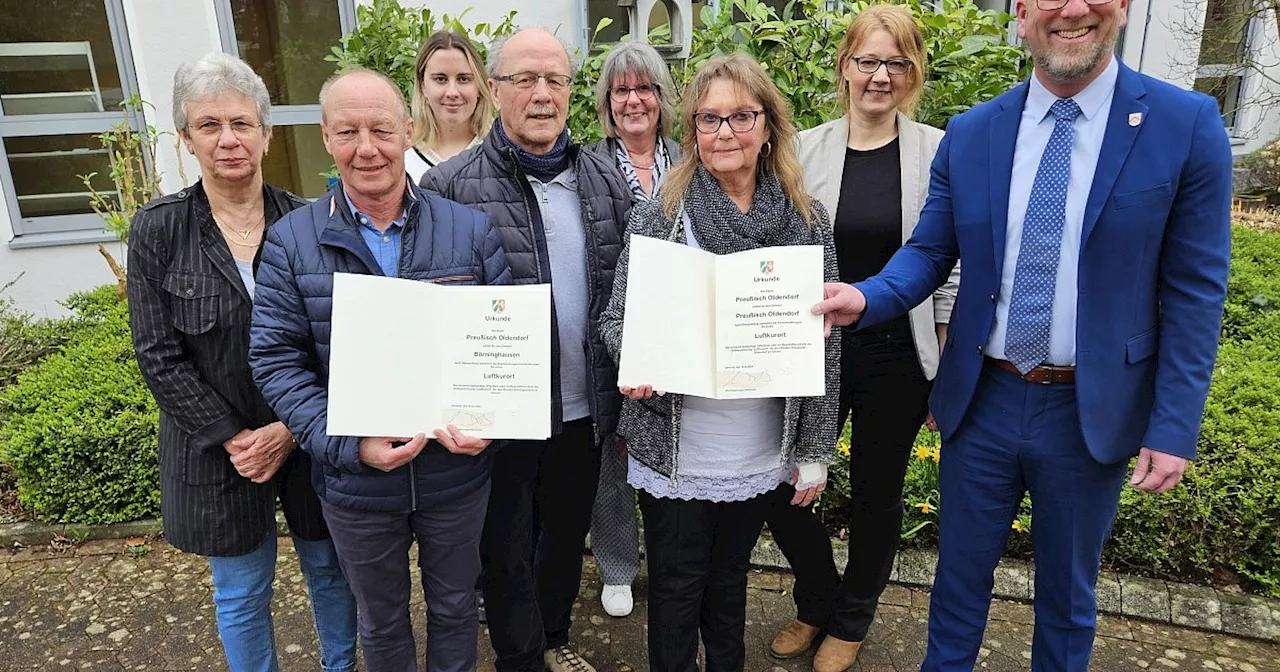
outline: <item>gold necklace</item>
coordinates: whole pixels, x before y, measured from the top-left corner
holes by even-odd
[[[239,242],[229,235],[224,235],[227,241],[234,245],[246,248],[255,249],[259,246],[261,241],[252,243],[242,242],[248,240],[249,235],[260,228],[265,222],[265,212],[259,221],[253,226],[247,229],[239,230],[227,227],[214,216],[215,223],[224,234],[234,233],[240,237]]]

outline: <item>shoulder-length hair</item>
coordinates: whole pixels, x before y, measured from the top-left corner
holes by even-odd
[[[478,50],[470,40],[457,32],[441,30],[431,35],[423,44],[417,54],[414,70],[415,75],[411,105],[411,111],[415,126],[412,141],[414,146],[429,150],[439,138],[439,127],[432,108],[423,91],[422,82],[428,60],[438,51],[446,49],[457,49],[465,55],[478,91],[477,103],[471,118],[471,129],[477,138],[484,138],[489,131],[497,106],[489,88],[485,83],[485,73]]]
[[[669,67],[658,52],[651,45],[635,42],[623,42],[613,47],[606,57],[595,87],[595,97],[601,125],[607,137],[614,138],[618,137],[618,129],[612,115],[610,92],[616,80],[624,79],[628,73],[642,81],[647,80],[656,87],[659,106],[658,137],[668,137],[675,115],[675,101],[678,94],[671,76]]]
[[[811,227],[817,218],[812,199],[805,190],[802,170],[798,158],[797,130],[791,118],[790,106],[761,65],[745,53],[737,52],[710,59],[699,67],[682,98],[683,131],[682,138],[683,158],[664,181],[660,196],[664,215],[670,219],[675,218],[688,191],[697,167],[701,162],[697,147],[697,134],[694,117],[712,85],[719,81],[732,82],[740,93],[758,100],[764,112],[763,117],[769,131],[772,151],[758,155],[757,171],[774,171],[786,198]]]
[[[925,51],[923,35],[913,16],[903,6],[892,4],[879,4],[867,7],[853,18],[837,52],[836,83],[839,102],[844,113],[849,113],[850,97],[850,85],[843,73],[850,59],[855,56],[855,51],[875,30],[883,30],[889,34],[897,47],[913,65],[907,74],[908,80],[907,92],[898,109],[909,118],[913,116],[921,98],[926,74]]]

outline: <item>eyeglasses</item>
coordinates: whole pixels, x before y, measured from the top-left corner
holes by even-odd
[[[1071,0],[1037,0],[1036,3],[1038,8],[1042,11],[1055,11],[1064,8]],[[1114,0],[1085,0],[1086,4],[1093,6],[1097,6],[1109,4]]]
[[[754,128],[760,115],[764,114],[764,110],[745,110],[736,112],[728,116],[722,116],[707,112],[694,114],[694,122],[696,130],[701,134],[716,134],[726,121],[734,132],[749,132]]]
[[[519,89],[527,90],[535,87],[539,79],[545,80],[549,89],[556,92],[567,90],[573,80],[569,75],[551,74],[547,75],[530,72],[521,72],[513,74],[494,77],[495,81],[510,83]]]
[[[911,68],[913,64],[909,59],[893,59],[885,60],[868,57],[852,57],[859,72],[866,74],[874,74],[880,69],[881,65],[885,66],[887,73],[892,76],[898,76],[905,75]]]
[[[653,98],[654,94],[659,91],[658,85],[652,84],[641,84],[635,87],[621,86],[613,87],[610,91],[610,97],[615,102],[622,103],[629,100],[631,92],[635,92],[638,98],[643,101]]]
[[[212,120],[207,120],[195,125],[187,125],[187,129],[207,138],[212,138],[220,136],[225,128],[229,127],[233,134],[239,138],[247,138],[256,132],[263,125],[242,120],[236,120],[228,122],[223,122]]]

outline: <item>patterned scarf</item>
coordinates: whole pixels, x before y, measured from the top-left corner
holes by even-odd
[[[567,127],[562,133],[551,150],[544,154],[533,154],[511,141],[500,119],[494,122],[491,132],[495,133],[501,147],[514,149],[520,165],[527,173],[543,182],[549,182],[569,167],[567,151],[569,144],[569,135]]]
[[[620,140],[616,141],[616,158],[624,177],[627,181],[633,197],[636,202],[645,201],[656,198],[663,174],[669,169],[671,164],[670,157],[663,142],[660,138],[656,143],[654,155],[654,165],[652,173],[652,195],[645,193],[624,143]]]
[[[684,202],[696,241],[702,249],[717,254],[728,254],[762,247],[804,244],[813,241],[813,233],[800,214],[787,199],[775,174],[771,171],[759,171],[752,204],[748,212],[742,213],[704,166],[698,165]]]

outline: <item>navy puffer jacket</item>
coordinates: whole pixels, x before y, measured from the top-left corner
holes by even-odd
[[[333,276],[337,272],[382,275],[382,271],[362,238],[340,186],[308,206],[294,211],[271,227],[263,246],[254,305],[249,354],[254,379],[268,403],[319,467],[312,479],[321,498],[336,506],[371,511],[406,511],[451,499],[480,486],[489,476],[491,461],[489,450],[476,457],[452,454],[433,441],[409,464],[387,473],[360,463],[357,437],[329,436],[326,432]],[[511,273],[498,237],[485,215],[414,186],[402,234],[399,278],[464,285],[511,284]],[[389,333],[387,343],[371,345],[370,356],[395,356],[397,347],[413,347],[413,335]]]

